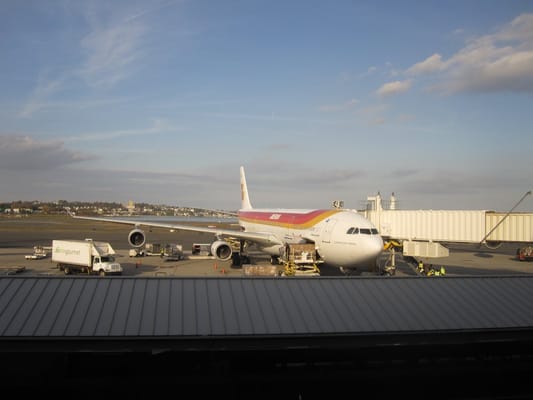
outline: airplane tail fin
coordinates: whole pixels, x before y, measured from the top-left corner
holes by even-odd
[[[241,198],[241,209],[252,209],[252,206],[250,202],[248,192],[245,175],[244,169],[241,165],[240,170],[240,176]]]

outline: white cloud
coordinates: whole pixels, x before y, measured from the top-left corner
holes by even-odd
[[[443,60],[439,54],[434,54],[423,61],[415,64],[406,70],[407,74],[435,73],[436,83],[431,87],[440,91],[449,93],[470,91],[471,92],[504,91],[529,92],[533,91],[533,14],[522,14],[493,34],[485,35],[469,40],[466,45],[447,60]]]
[[[369,66],[365,72],[358,75],[358,78],[365,78],[374,74],[379,69],[375,66]]]
[[[533,13],[525,13],[527,14],[522,14],[513,20],[510,24],[506,26],[494,35],[494,39],[503,41],[507,40],[511,41],[514,40],[518,40],[528,42],[531,44],[531,40],[533,40]]]
[[[434,54],[425,60],[416,64],[411,67],[406,71],[408,74],[417,75],[417,74],[430,73],[436,71],[438,71],[443,68],[442,58],[440,54]]]
[[[165,121],[166,120],[156,119],[150,127],[141,129],[129,129],[110,131],[86,133],[64,139],[68,141],[89,141],[106,139],[106,140],[114,138],[146,135],[150,134],[151,135],[164,133],[179,130]]]
[[[406,80],[402,81],[395,81],[383,84],[377,91],[377,94],[381,96],[389,96],[398,94],[402,93],[406,91],[410,88],[412,84],[412,80]]]
[[[109,87],[129,77],[138,70],[140,62],[145,56],[143,45],[143,39],[147,30],[142,21],[142,16],[153,10],[146,10],[127,17],[123,17],[127,12],[121,8],[103,7],[104,12],[98,8],[98,12],[85,12],[84,16],[93,29],[80,42],[84,58],[74,68],[56,69],[49,67],[47,72],[43,73],[29,97],[18,114],[19,117],[32,117],[34,113],[53,107],[63,107],[72,105],[71,99],[67,102],[58,101],[62,93],[75,86],[80,76],[88,86],[102,86]],[[51,80],[48,76],[55,76]]]
[[[46,81],[40,81],[37,86],[33,91],[29,99],[18,114],[19,117],[30,117],[36,112],[48,106],[48,99],[63,88],[63,80],[48,80]]]
[[[128,23],[120,24],[113,26],[94,30],[82,40],[81,44],[86,52],[86,60],[80,71],[80,75],[85,78],[89,85],[98,86],[111,86],[124,79],[129,77],[136,65],[136,62],[144,56],[140,46],[143,35],[146,30],[142,24],[136,20],[130,20]]]

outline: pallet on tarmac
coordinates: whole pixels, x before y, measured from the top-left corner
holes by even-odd
[[[26,267],[22,266],[2,266],[4,267],[0,267],[0,274],[5,275],[12,275],[23,272],[26,270]]]

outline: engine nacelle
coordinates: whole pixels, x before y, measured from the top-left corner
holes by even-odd
[[[131,246],[136,247],[142,247],[145,243],[146,237],[145,233],[141,229],[135,228],[129,233],[128,237],[128,241]]]
[[[211,254],[220,260],[225,261],[230,259],[232,255],[232,250],[231,246],[228,242],[221,240],[217,241],[216,241],[211,244]]]

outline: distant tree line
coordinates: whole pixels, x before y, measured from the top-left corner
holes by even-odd
[[[0,212],[5,213],[30,214],[34,213],[49,214],[60,214],[65,213],[69,210],[76,210],[82,212],[86,211],[87,214],[97,213],[97,209],[109,211],[112,210],[121,210],[125,209],[122,204],[113,202],[83,202],[75,201],[71,202],[64,200],[60,200],[51,202],[33,201],[26,201],[18,200],[16,201],[0,203]]]
[[[159,215],[163,216],[186,215],[195,215],[210,216],[217,215],[217,211],[191,207],[183,207],[163,205],[157,205],[146,203],[136,203],[133,209],[123,204],[115,202],[89,202],[58,200],[53,202],[31,201],[23,201],[19,200],[10,202],[0,202],[0,212],[2,215],[17,214],[65,214],[70,211],[82,216],[103,215],[126,215],[130,214],[141,215]]]

